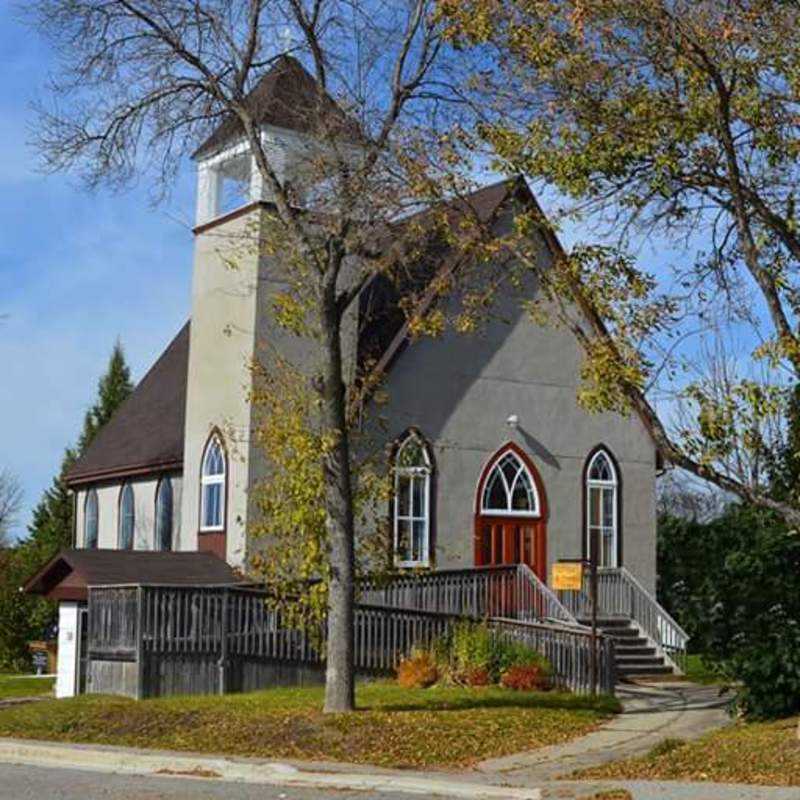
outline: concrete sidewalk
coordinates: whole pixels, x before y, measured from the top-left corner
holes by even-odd
[[[591,767],[645,753],[666,738],[691,739],[728,724],[730,720],[724,708],[725,700],[719,697],[718,688],[677,681],[644,685],[631,684],[618,687],[617,695],[623,705],[624,712],[594,732],[565,744],[546,747],[533,751],[481,762],[476,769],[488,776],[501,777],[512,785],[539,785],[546,781],[567,777],[576,770]]]
[[[291,788],[344,790],[379,793],[384,792],[469,800],[539,800],[543,797],[539,788],[509,787],[500,782],[481,780],[479,776],[465,776],[448,773],[420,773],[332,763],[293,763],[244,758],[94,745],[66,744],[15,739],[0,739],[0,763],[55,768],[69,768],[125,775],[169,777],[279,786]]]
[[[800,800],[800,789],[656,781],[543,781],[526,787],[509,785],[502,775],[473,772],[458,773],[438,772],[419,773],[339,763],[275,762],[260,759],[219,757],[166,751],[139,750],[107,746],[74,745],[0,738],[0,782],[4,764],[50,769],[58,777],[64,769],[141,779],[136,785],[143,797],[155,798],[163,795],[150,792],[154,781],[170,779],[182,784],[198,785],[197,793],[191,791],[184,796],[207,796],[200,785],[225,785],[224,796],[231,800],[252,796],[246,786],[263,786],[265,799],[269,788],[305,791],[313,797],[333,797],[342,792],[362,793],[366,800],[374,798],[396,798],[402,795],[474,800],[587,800],[602,791],[625,787],[636,800]],[[96,780],[98,786],[106,787],[106,777]]]

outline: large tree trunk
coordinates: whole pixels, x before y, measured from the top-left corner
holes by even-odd
[[[349,451],[349,439],[346,426],[346,393],[342,373],[342,360],[339,311],[332,291],[323,298],[322,324],[323,358],[322,406],[321,413],[324,430],[335,437],[335,443],[326,457],[324,466],[326,514],[330,549],[331,575],[329,589],[326,685],[324,711],[329,712],[351,711],[355,708],[354,687],[354,526]]]

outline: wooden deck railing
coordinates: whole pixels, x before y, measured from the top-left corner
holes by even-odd
[[[138,698],[161,693],[157,685],[163,671],[158,664],[177,661],[182,669],[191,671],[196,663],[199,679],[187,680],[188,691],[222,692],[231,689],[231,677],[242,663],[273,662],[290,665],[317,667],[324,663],[323,630],[303,630],[285,623],[281,612],[267,605],[265,592],[237,587],[131,586],[89,588],[89,657],[99,661],[125,660],[139,664]],[[469,615],[419,609],[397,608],[361,602],[356,606],[354,639],[356,668],[361,672],[377,674],[391,672],[414,647],[428,646],[436,639],[446,635]],[[589,656],[590,640],[585,629],[576,626],[547,624],[499,617],[487,620],[498,635],[515,637],[542,653],[553,663],[555,683],[578,692],[590,691]],[[599,640],[600,685],[603,691],[614,692],[613,660],[603,655],[612,644],[602,636]],[[168,685],[175,691],[175,681]]]
[[[497,632],[520,641],[532,649],[544,655],[553,666],[555,684],[578,693],[587,693],[591,691],[591,632],[585,629],[568,626],[546,625],[515,620],[493,619],[489,624]],[[597,640],[598,691],[614,695],[616,680],[616,671],[613,641],[609,637],[600,636]]]
[[[626,568],[599,568],[598,573],[598,615],[603,616],[622,616],[632,619],[653,643],[676,666],[682,668],[689,636],[686,632]],[[590,613],[588,575],[582,592],[559,592],[561,603],[576,617],[588,617]]]
[[[363,602],[375,605],[468,616],[474,618],[502,617],[532,621],[554,621],[566,624],[578,624],[575,617],[527,565],[514,565],[406,574],[380,579],[368,579],[361,582],[359,597]]]

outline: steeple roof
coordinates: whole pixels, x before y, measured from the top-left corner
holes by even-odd
[[[360,129],[356,121],[347,115],[327,92],[320,93],[316,79],[292,56],[282,54],[262,77],[245,100],[259,125],[271,125],[279,128],[312,134],[326,128],[343,137],[356,138],[360,137]],[[194,159],[206,157],[221,149],[231,141],[243,135],[242,121],[230,114],[193,154]]]

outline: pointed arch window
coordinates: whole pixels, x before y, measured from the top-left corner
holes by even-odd
[[[619,515],[618,510],[619,494],[619,478],[617,468],[610,454],[604,449],[599,449],[590,457],[586,472],[586,485],[587,555],[591,558],[593,542],[596,547],[598,567],[619,567]]]
[[[220,438],[215,434],[209,441],[202,463],[201,476],[201,531],[220,531],[224,529],[226,493],[226,462],[225,453]]]
[[[90,489],[87,493],[84,508],[84,547],[87,549],[96,549],[98,545],[99,515],[98,512],[98,498],[96,489]]]
[[[132,550],[134,545],[135,512],[133,487],[130,483],[126,483],[122,487],[119,504],[118,543],[119,550]]]
[[[499,456],[489,472],[481,498],[481,513],[491,515],[516,516],[540,516],[540,502],[535,482],[523,460],[512,450],[507,450]]]
[[[402,442],[396,452],[394,463],[394,474],[395,486],[393,507],[394,547],[396,564],[401,567],[428,566],[430,558],[430,508],[432,461],[426,444],[418,433],[410,432]]]
[[[169,551],[173,549],[173,513],[174,509],[172,481],[169,477],[165,477],[159,482],[156,497],[155,530],[155,546],[158,551]]]

